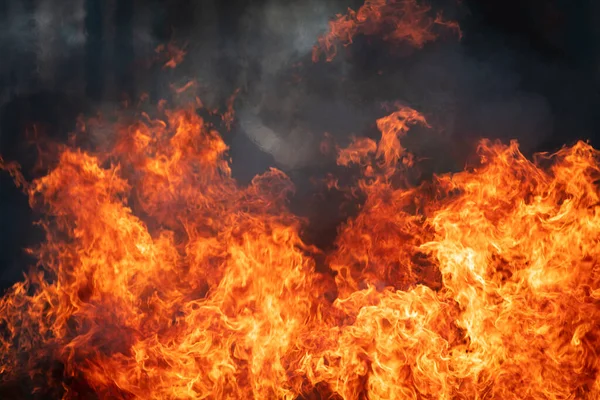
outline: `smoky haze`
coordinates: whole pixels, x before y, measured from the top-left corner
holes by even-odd
[[[463,39],[450,32],[421,49],[397,48],[392,44],[360,35],[331,62],[312,63],[311,53],[317,37],[328,29],[328,21],[336,14],[361,5],[358,1],[186,1],[86,0],[11,0],[0,3],[0,42],[7,61],[0,64],[2,114],[0,124],[0,154],[28,165],[30,159],[23,133],[28,123],[41,123],[50,136],[63,137],[74,128],[77,114],[117,108],[123,97],[136,98],[147,92],[153,104],[164,97],[176,103],[170,85],[196,80],[199,94],[207,107],[223,109],[228,98],[240,88],[235,106],[237,119],[231,132],[223,134],[231,149],[233,174],[244,182],[274,165],[288,172],[298,187],[297,201],[310,218],[322,221],[313,236],[332,230],[341,219],[335,199],[317,203],[301,200],[312,195],[311,179],[333,169],[332,160],[320,154],[319,145],[327,131],[340,146],[348,143],[352,135],[377,135],[373,122],[386,113],[381,104],[399,101],[425,114],[432,128],[414,130],[403,143],[421,158],[426,173],[461,170],[481,137],[519,140],[526,154],[538,150],[553,150],[582,138],[596,144],[598,95],[596,51],[598,39],[596,6],[578,1],[541,5],[539,1],[504,2],[494,1],[434,1],[433,7],[461,24]],[[24,260],[21,249],[36,238],[29,227],[32,219],[26,203],[5,175],[1,183],[1,278],[4,286],[19,278]],[[171,41],[186,48],[186,58],[175,70],[147,64],[157,46]]]
[[[253,4],[232,12],[225,26],[230,30],[224,36],[217,28],[203,22],[175,34],[181,41],[189,41],[188,65],[173,73],[172,79],[197,79],[208,103],[217,107],[237,88],[243,88],[237,104],[240,141],[246,146],[247,139],[272,156],[279,167],[287,171],[317,166],[322,160],[316,151],[324,132],[332,133],[342,145],[351,134],[360,135],[372,130],[374,120],[385,113],[381,107],[382,102],[400,101],[426,114],[434,128],[409,139],[411,146],[424,151],[423,157],[436,157],[440,169],[460,168],[480,137],[518,140],[525,152],[552,148],[580,138],[593,139],[596,121],[591,109],[598,100],[594,72],[568,52],[569,41],[556,39],[562,29],[566,38],[574,37],[568,25],[548,28],[550,32],[520,32],[518,27],[504,30],[492,27],[476,4],[437,3],[434,7],[463,25],[464,39],[448,34],[423,48],[397,55],[390,44],[359,36],[330,63],[313,64],[310,57],[316,37],[326,31],[328,20],[337,13],[344,13],[348,5],[356,8],[361,5],[338,1],[324,3],[311,1],[295,2],[268,1]],[[582,52],[591,50],[597,36],[588,31],[589,45]],[[540,35],[546,35],[549,44],[537,44]],[[561,11],[570,15],[571,9]]]

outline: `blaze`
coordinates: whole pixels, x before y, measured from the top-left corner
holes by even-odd
[[[337,148],[337,164],[360,171],[356,182],[344,187],[335,176],[328,176],[330,189],[347,190],[361,210],[340,227],[333,251],[318,248],[302,240],[306,222],[287,207],[295,186],[283,172],[273,168],[243,186],[232,177],[227,146],[219,133],[192,109],[167,110],[163,102],[153,117],[142,113],[135,123],[111,125],[112,135],[95,148],[76,146],[76,139],[61,147],[56,161],[45,175],[27,182],[17,164],[0,161],[0,165],[28,195],[31,207],[39,212],[45,241],[29,251],[39,262],[0,299],[0,393],[3,398],[138,399],[593,399],[600,398],[599,352],[600,338],[600,153],[582,141],[555,153],[526,158],[515,143],[480,141],[477,163],[458,173],[440,175],[418,185],[411,184],[410,174],[419,163],[401,144],[414,125],[427,129],[427,119],[416,110],[399,105],[377,122],[380,139],[357,138],[346,148]],[[349,19],[353,25],[336,38],[348,41],[358,32],[369,34],[400,7],[403,17],[388,38],[410,37],[416,46],[430,40],[428,34],[407,29],[431,27],[425,9],[408,0],[402,3],[370,1]],[[223,119],[228,128],[233,120],[233,96]]]
[[[363,172],[353,191],[366,197],[360,213],[340,229],[336,250],[324,255],[330,274],[316,272],[323,251],[305,244],[301,238],[302,220],[289,212],[285,201],[294,188],[282,171],[270,170],[243,188],[231,177],[223,139],[191,110],[165,112],[163,119],[148,120],[120,129],[110,151],[97,154],[70,147],[63,148],[57,165],[45,176],[27,183],[14,164],[2,164],[27,191],[32,207],[44,211],[45,242],[33,251],[40,264],[0,300],[2,381],[5,389],[26,378],[37,392],[44,390],[66,399],[88,397],[134,399],[259,398],[298,398],[320,394],[346,399],[464,398],[531,399],[596,398],[600,392],[597,351],[600,314],[600,255],[599,152],[582,142],[551,155],[542,153],[531,162],[519,152],[517,144],[480,143],[480,164],[461,173],[443,175],[414,188],[401,178],[413,163],[399,141],[414,123],[426,126],[426,120],[413,109],[402,108],[377,122],[382,134],[378,142],[362,139],[337,153],[341,164],[357,163]]]

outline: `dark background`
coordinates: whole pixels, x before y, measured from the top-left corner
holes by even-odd
[[[133,99],[147,91],[153,103],[164,96],[165,88],[176,75],[157,66],[141,68],[136,62],[139,53],[136,38],[135,13],[143,13],[147,18],[151,40],[145,51],[150,55],[155,44],[191,37],[193,46],[196,42],[211,41],[218,50],[209,59],[220,91],[215,102],[219,103],[239,85],[241,70],[256,71],[260,62],[251,59],[248,63],[239,63],[240,54],[248,54],[242,45],[248,33],[240,29],[240,22],[251,8],[260,8],[262,1],[219,0],[214,2],[211,16],[201,16],[194,0],[160,1],[117,0],[110,8],[104,0],[81,0],[86,13],[83,23],[87,36],[85,44],[60,59],[50,84],[40,81],[36,50],[15,41],[14,33],[3,33],[0,42],[4,58],[0,78],[3,100],[0,109],[0,152],[5,159],[20,161],[26,170],[33,164],[31,149],[24,145],[26,128],[34,122],[43,126],[46,135],[65,139],[79,113],[88,113],[106,102],[128,98]],[[554,150],[579,139],[588,140],[596,147],[600,146],[598,107],[600,103],[598,88],[600,73],[599,65],[600,35],[596,27],[600,21],[599,8],[590,0],[471,0],[462,2],[458,15],[464,34],[461,49],[474,58],[497,56],[500,64],[510,57],[510,69],[517,77],[515,87],[546,99],[552,119],[552,128],[538,138],[520,137],[529,143],[528,152]],[[31,226],[33,218],[24,196],[15,188],[7,174],[1,174],[0,182],[0,290],[17,281],[29,261],[21,250],[39,239]],[[261,171],[273,162],[269,155],[263,153],[242,133],[230,137],[234,171],[243,180]],[[14,22],[15,15],[7,11],[18,1],[23,14],[33,12],[40,3],[33,0],[0,0],[0,23]],[[370,70],[379,54],[371,48],[361,46],[358,39],[353,60],[364,58],[364,70]],[[215,28],[208,37],[189,36],[206,20],[211,20]],[[456,146],[470,147],[474,137],[466,133],[454,139]],[[346,7],[358,8],[362,1],[340,2],[339,13]],[[23,38],[33,27],[25,17],[21,27]],[[193,64],[181,67],[185,73],[195,68]],[[362,63],[353,72],[359,76]],[[462,130],[468,133],[468,125],[462,124]],[[80,80],[73,84],[74,76],[80,76]],[[325,231],[336,228],[333,222]]]

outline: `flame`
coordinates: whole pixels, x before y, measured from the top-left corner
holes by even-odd
[[[174,69],[183,62],[187,53],[185,49],[185,45],[181,47],[170,41],[166,46],[163,43],[155,48],[155,52],[158,62],[162,60],[164,69],[171,68],[169,69]]]
[[[528,161],[515,144],[480,142],[480,164],[461,173],[444,175],[415,188],[400,179],[413,163],[399,142],[413,124],[428,125],[416,110],[401,108],[377,122],[382,134],[380,141],[359,140],[337,153],[340,164],[357,163],[364,173],[354,190],[366,198],[360,213],[340,230],[336,250],[326,254],[325,263],[336,275],[316,272],[321,251],[304,243],[300,236],[303,221],[289,212],[285,200],[294,188],[282,171],[270,170],[243,188],[232,179],[226,157],[227,147],[219,135],[191,110],[165,112],[164,119],[148,120],[120,129],[111,151],[99,154],[65,147],[54,170],[32,182],[25,182],[14,164],[2,164],[26,190],[33,208],[44,211],[45,242],[33,252],[40,264],[0,300],[1,341],[0,365],[3,387],[26,378],[37,392],[48,391],[65,399],[96,397],[130,399],[265,398],[293,399],[318,393],[345,399],[465,398],[532,399],[596,398],[600,392],[597,355],[600,312],[600,270],[596,261],[600,252],[599,153],[584,142]]]
[[[349,8],[346,14],[338,14],[334,20],[329,22],[329,31],[325,34],[318,38],[318,42],[313,49],[313,62],[318,62],[324,53],[327,61],[332,61],[337,54],[337,43],[347,46],[353,42],[353,38],[357,35],[376,36],[393,43],[401,43],[405,42],[414,47],[421,48],[426,44],[435,40],[438,36],[433,27],[439,26],[457,32],[459,37],[463,36],[456,21],[446,21],[439,12],[435,17],[431,15],[431,6],[424,4],[420,4],[415,0],[366,0],[364,5],[355,11]]]
[[[184,93],[189,90],[196,88],[197,84],[198,83],[194,80],[189,80],[184,84],[180,86],[170,85],[172,90],[177,94],[180,95]]]
[[[227,108],[225,112],[220,116],[225,125],[227,131],[230,131],[235,119],[235,112],[234,107],[235,101],[240,91],[239,87],[234,92],[227,100]]]
[[[528,399],[600,399],[599,351],[600,341],[600,153],[583,141],[552,154],[538,154],[531,160],[520,153],[517,143],[480,142],[478,163],[459,173],[441,175],[414,187],[408,178],[417,161],[400,143],[413,126],[429,127],[426,119],[416,110],[400,105],[377,122],[381,139],[356,138],[347,148],[337,149],[337,164],[358,169],[360,178],[348,187],[334,175],[327,176],[327,185],[362,200],[359,213],[340,227],[334,250],[319,249],[302,241],[305,221],[291,212],[286,204],[295,187],[284,173],[274,168],[242,186],[232,177],[225,143],[219,133],[191,109],[169,110],[162,101],[154,118],[142,113],[137,122],[112,126],[114,134],[95,150],[79,148],[74,140],[59,148],[58,158],[46,175],[28,182],[16,164],[0,160],[0,165],[28,195],[31,207],[40,213],[45,240],[30,252],[39,262],[0,299],[0,393],[2,398],[123,399]],[[408,40],[418,47],[432,38],[429,9],[413,2],[372,2],[332,24],[332,35],[320,39],[328,57],[335,54],[334,38],[349,42],[354,34],[384,34],[390,40]],[[234,93],[222,118],[226,126],[233,121]]]

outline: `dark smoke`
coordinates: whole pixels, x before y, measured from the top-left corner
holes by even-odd
[[[341,145],[347,144],[351,135],[376,135],[374,120],[386,114],[381,103],[399,101],[424,113],[433,128],[413,131],[404,143],[422,159],[423,174],[462,169],[480,137],[519,140],[524,151],[553,150],[582,138],[598,146],[598,70],[599,8],[591,2],[522,0],[434,1],[432,5],[450,19],[458,19],[464,33],[462,41],[450,33],[421,49],[400,51],[375,38],[359,37],[332,62],[311,63],[311,50],[317,36],[327,30],[327,21],[335,14],[360,7],[361,1],[273,0],[147,1],[135,0],[8,0],[0,2],[0,43],[5,61],[0,64],[0,154],[31,166],[31,149],[25,145],[24,132],[33,121],[43,126],[47,135],[63,138],[74,128],[77,114],[117,108],[123,98],[135,99],[146,92],[154,104],[163,97],[176,102],[169,85],[196,80],[202,100],[210,108],[222,108],[235,89],[241,89],[236,105],[238,121],[224,139],[230,144],[234,175],[244,182],[274,164],[291,175],[299,190],[294,200],[300,212],[320,222],[310,234],[314,242],[331,235],[344,215],[338,214],[339,204],[336,193],[316,198],[311,180],[335,168],[329,159],[319,154],[319,144],[326,131]],[[0,280],[4,286],[16,280],[26,262],[21,249],[36,240],[30,227],[32,219],[24,199],[3,174],[1,184]],[[158,45],[171,42],[186,46],[186,61],[173,70],[145,63]]]

